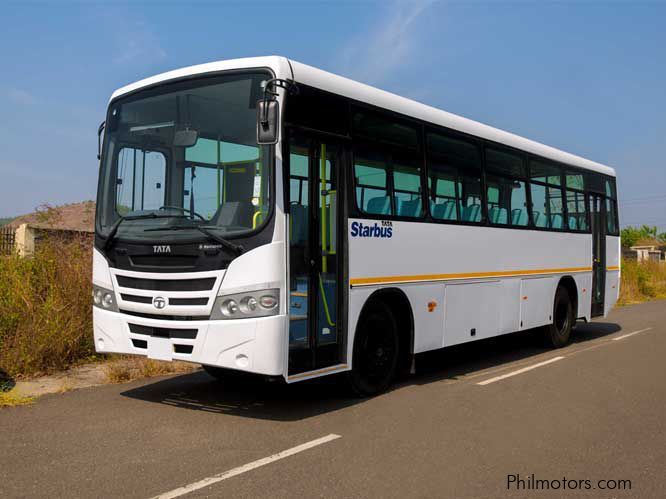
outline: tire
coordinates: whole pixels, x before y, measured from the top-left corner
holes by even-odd
[[[555,348],[561,348],[570,343],[571,333],[575,321],[572,301],[566,288],[562,286],[558,286],[555,296],[553,310],[553,322],[544,328],[544,335],[547,346]]]
[[[391,384],[396,374],[399,356],[399,343],[398,326],[393,314],[387,305],[379,301],[374,301],[367,305],[363,311],[362,316],[357,327],[357,331],[354,343],[352,368],[348,378],[350,387],[353,394],[360,397],[372,396],[386,391]]]

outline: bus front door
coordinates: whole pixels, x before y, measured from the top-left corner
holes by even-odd
[[[605,287],[606,265],[606,246],[605,248],[606,236],[605,204],[602,197],[597,195],[591,194],[589,198],[590,208],[592,240],[592,286],[591,313],[592,317],[603,315],[604,311]]]
[[[338,144],[292,131],[289,146],[288,170],[289,174],[289,258],[290,262],[289,291],[290,322],[289,331],[289,376],[339,364],[344,360],[344,328],[341,323],[341,290],[337,283],[342,282],[342,266],[339,262],[342,194],[337,185],[341,181],[343,148]]]

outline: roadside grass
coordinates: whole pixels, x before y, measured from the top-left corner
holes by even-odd
[[[91,358],[94,354],[92,333],[91,290],[91,264],[92,256],[90,239],[84,235],[65,238],[47,235],[39,239],[34,257],[22,258],[15,256],[0,257],[0,371],[4,371],[13,377],[24,377],[61,371]]]
[[[107,379],[111,383],[123,383],[142,378],[158,376],[170,374],[177,374],[189,372],[196,369],[198,367],[189,363],[176,361],[172,362],[165,362],[149,359],[142,357],[123,356],[110,360],[104,367]]]
[[[621,305],[626,305],[638,303],[654,299],[661,299],[666,298],[666,263],[653,261],[640,263],[635,260],[623,259],[622,263],[621,272],[620,297],[618,303]]]
[[[13,389],[5,391],[4,387],[0,384],[0,408],[9,407],[13,407],[25,405],[29,405],[33,403],[35,399],[35,397],[25,396],[18,394],[16,389]]]

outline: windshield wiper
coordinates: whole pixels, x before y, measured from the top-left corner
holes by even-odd
[[[128,216],[122,216],[117,220],[114,223],[110,228],[103,247],[104,251],[108,249],[115,237],[120,225],[125,221],[133,220],[150,219],[173,218],[189,218],[183,215],[162,215],[154,213],[148,213],[148,214]]]
[[[244,251],[244,247],[233,243],[222,237],[212,232],[211,229],[218,229],[214,226],[198,225],[194,224],[192,225],[178,225],[159,227],[150,228],[143,230],[147,232],[169,230],[180,230],[195,229],[217,242],[225,248],[232,251],[238,255],[242,254]]]

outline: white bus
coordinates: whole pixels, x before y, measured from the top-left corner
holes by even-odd
[[[574,322],[606,314],[618,298],[620,246],[614,170],[606,166],[282,57],[262,57],[215,62],[169,72],[120,88],[111,97],[103,130],[94,255],[94,338],[97,351],[142,355],[155,359],[197,362],[217,378],[241,371],[282,378],[289,383],[344,371],[356,393],[367,396],[387,389],[397,372],[410,368],[417,353],[537,327],[553,348],[567,345]]]

